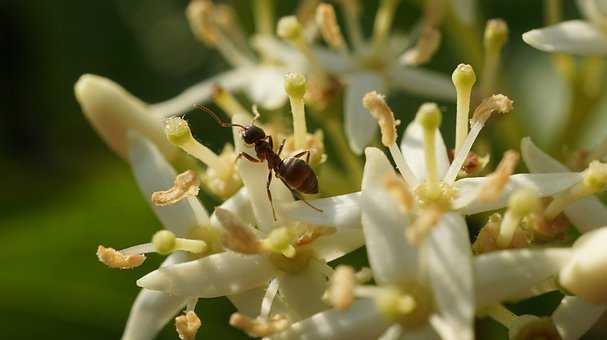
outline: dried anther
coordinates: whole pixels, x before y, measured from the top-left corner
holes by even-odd
[[[479,122],[483,124],[488,120],[493,113],[498,113],[505,114],[513,110],[513,101],[506,96],[501,94],[497,94],[484,99],[477,107],[474,112],[472,118],[472,122]]]
[[[175,318],[175,322],[176,330],[178,334],[180,339],[185,340],[194,340],[199,329],[201,325],[201,321],[194,311],[188,311],[183,315],[181,315]]]
[[[330,286],[328,292],[329,301],[332,306],[339,310],[345,310],[350,307],[354,299],[354,289],[357,283],[356,274],[351,266],[340,265],[336,268],[331,280]]]
[[[294,245],[297,247],[306,245],[311,243],[318,238],[324,236],[332,235],[337,231],[335,227],[317,226],[311,226],[305,231],[295,240]]]
[[[261,240],[255,232],[254,229],[241,222],[238,218],[228,211],[220,208],[215,208],[215,214],[219,221],[222,225],[226,232],[222,237],[222,242],[225,248],[243,254],[257,254],[262,252],[262,244]]]
[[[480,189],[479,200],[485,202],[492,202],[497,200],[505,187],[509,178],[513,173],[520,157],[519,153],[513,150],[509,150],[504,155],[501,161],[494,172],[488,177],[488,179]]]
[[[107,248],[101,245],[98,245],[97,255],[100,261],[106,265],[111,268],[128,269],[134,268],[139,266],[145,261],[146,257],[140,254],[132,255],[126,255],[112,248]]]
[[[158,206],[164,206],[174,204],[183,199],[190,196],[193,197],[197,196],[199,191],[200,180],[196,172],[192,170],[188,170],[176,176],[173,187],[165,191],[154,192],[151,199],[154,204]]]
[[[384,184],[387,190],[397,202],[399,207],[403,212],[407,213],[413,208],[415,201],[413,194],[410,192],[409,187],[405,181],[399,176],[392,172],[385,176]]]
[[[243,331],[252,337],[263,337],[272,335],[285,329],[290,325],[289,321],[287,317],[283,315],[275,315],[268,319],[264,319],[258,318],[254,319],[239,313],[234,313],[230,318],[230,325]]]

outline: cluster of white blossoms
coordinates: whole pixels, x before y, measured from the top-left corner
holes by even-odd
[[[179,339],[194,339],[203,323],[196,314],[196,302],[202,298],[228,297],[237,310],[228,323],[252,337],[271,339],[383,339],[473,339],[475,318],[490,317],[507,327],[510,339],[578,339],[595,323],[607,307],[607,208],[595,195],[607,189],[606,141],[576,163],[574,171],[557,161],[524,138],[519,151],[507,150],[493,172],[485,169],[489,161],[471,150],[488,119],[511,113],[515,102],[503,94],[494,94],[501,50],[509,29],[502,20],[489,20],[484,34],[485,63],[479,87],[472,65],[459,64],[450,78],[416,68],[429,61],[442,42],[439,27],[449,7],[464,25],[475,22],[474,0],[428,0],[412,45],[390,31],[399,0],[381,0],[370,39],[365,39],[360,26],[361,4],[358,0],[339,0],[349,39],[343,36],[333,5],[303,0],[298,16],[283,17],[274,24],[272,0],[253,1],[257,33],[249,46],[230,7],[205,0],[193,0],[185,12],[195,35],[207,45],[215,47],[234,68],[204,82],[163,103],[148,106],[105,77],[83,75],[74,88],[83,111],[110,147],[131,164],[137,183],[165,229],[156,232],[149,242],[118,250],[99,245],[98,259],[111,268],[128,269],[139,267],[151,253],[168,256],[160,267],[136,281],[142,289],[134,303],[123,336],[125,340],[153,339],[173,317]],[[590,53],[607,51],[600,0],[578,1],[592,24],[575,22],[530,32],[523,37],[530,44],[552,51]],[[443,99],[456,98],[454,145],[448,148],[439,130],[444,110],[432,101],[421,105],[398,144],[397,120],[384,95],[393,88]],[[206,112],[221,126],[232,129],[233,144],[227,144],[219,155],[199,141],[182,115],[194,105]],[[514,314],[502,304],[519,301],[551,291],[561,291],[565,297],[550,317]],[[332,266],[330,262],[365,246],[370,267]],[[292,115],[292,130],[260,115],[257,106],[266,111],[282,109],[288,101]],[[348,173],[324,172],[334,162],[325,155],[325,131]],[[345,138],[340,140],[339,117],[331,117],[327,106],[343,97]],[[335,195],[329,184],[345,176],[356,182],[351,193]],[[197,198],[200,189],[224,202],[208,211]],[[308,132],[306,104],[321,115],[313,117],[321,128],[313,133]],[[248,111],[230,92],[243,90],[255,105]],[[471,236],[467,216],[486,221],[478,234]],[[230,118],[224,122],[221,115],[198,103],[211,99]],[[514,173],[521,157],[531,173]],[[381,134],[381,147],[369,147],[378,128]],[[582,236],[567,243],[564,235],[575,229]],[[315,42],[320,35],[329,49]],[[364,152],[364,163],[354,154]],[[361,179],[350,173],[360,171]]]

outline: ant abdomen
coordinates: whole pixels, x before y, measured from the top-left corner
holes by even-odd
[[[311,167],[304,161],[298,158],[288,158],[283,161],[282,165],[277,173],[290,187],[302,193],[309,194],[315,194],[319,192],[317,178]]]

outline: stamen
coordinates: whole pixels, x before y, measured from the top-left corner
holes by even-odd
[[[430,207],[427,209],[423,210],[419,216],[416,219],[413,224],[408,227],[405,232],[406,238],[412,245],[416,246],[420,246],[422,243],[438,223],[440,219],[443,214],[443,210],[436,207]]]
[[[296,251],[295,247],[291,243],[295,240],[296,236],[292,229],[287,227],[283,227],[272,230],[268,237],[262,240],[262,246],[264,250],[275,253],[279,253],[283,255],[288,258],[292,258],[296,255]]]
[[[415,188],[418,183],[417,179],[404,158],[400,149],[396,144],[396,126],[399,122],[394,119],[394,114],[385,101],[383,96],[374,91],[373,91],[366,94],[363,98],[363,105],[379,123],[382,139],[382,144],[389,148],[391,154],[393,159],[396,164],[399,171],[410,188]]]
[[[476,76],[472,66],[465,64],[459,64],[452,75],[452,80],[456,89],[457,97],[456,137],[455,146],[455,153],[457,153],[463,144],[468,133],[469,117],[470,104],[472,89],[476,81]]]
[[[275,278],[271,281],[266,290],[266,292],[262,301],[260,313],[259,317],[262,319],[267,319],[270,314],[272,305],[278,291],[279,287],[279,280]]]
[[[187,197],[195,197],[198,195],[200,182],[199,178],[196,172],[192,170],[188,170],[178,175],[177,175],[174,182],[174,186],[167,190],[163,191],[154,192],[151,197],[153,203],[158,206],[164,206],[174,204]]]
[[[263,319],[259,318],[253,319],[243,314],[235,313],[230,317],[230,325],[241,330],[251,337],[265,337],[283,331],[288,327],[290,323],[286,315],[278,315],[278,314],[269,319]]]
[[[165,127],[165,133],[169,141],[173,144],[179,147],[189,154],[203,162],[207,166],[212,168],[222,177],[228,177],[231,173],[227,165],[220,158],[220,157],[211,150],[194,139],[188,124],[185,120],[179,117],[168,118]]]
[[[259,254],[262,250],[262,244],[261,240],[256,233],[254,229],[244,224],[233,214],[229,211],[218,207],[215,210],[215,215],[225,230],[227,232],[222,235],[222,242],[225,248],[243,254]]]
[[[529,188],[522,188],[513,193],[509,200],[509,207],[502,222],[497,240],[497,246],[502,249],[510,247],[519,224],[524,217],[530,214],[540,211],[542,207],[538,192],[536,190]]]
[[[421,34],[413,48],[407,50],[400,58],[400,60],[403,64],[411,66],[417,66],[425,64],[429,62],[439,48],[441,43],[441,35],[440,31],[430,26],[425,26],[423,29]]]
[[[194,240],[181,238],[177,238],[173,233],[167,230],[162,230],[155,233],[151,242],[156,252],[162,255],[166,255],[176,251],[186,251],[195,254],[203,253],[207,248],[206,242],[199,240]]]
[[[589,166],[584,172],[584,177],[582,181],[555,197],[550,203],[546,209],[544,215],[549,221],[557,217],[564,209],[568,205],[582,198],[593,195],[606,189],[607,187],[607,163],[602,163],[598,161],[592,161]]]
[[[416,308],[416,300],[411,296],[406,294],[402,294],[398,289],[386,287],[387,288],[382,288],[376,296],[376,303],[379,310],[385,315],[394,320],[398,320],[403,315],[411,314]]]
[[[331,280],[328,291],[330,304],[338,310],[345,310],[349,308],[353,302],[354,298],[354,289],[357,283],[355,273],[352,267],[344,265],[338,265],[336,268]]]
[[[433,103],[424,103],[419,109],[416,115],[416,121],[423,127],[424,150],[427,172],[427,178],[428,184],[438,186],[438,170],[436,158],[436,132],[441,123],[442,117],[441,113],[437,105]]]
[[[443,181],[449,185],[453,184],[467,157],[467,156],[471,149],[474,142],[487,121],[494,112],[505,114],[511,111],[513,107],[513,101],[504,95],[498,94],[485,99],[479,105],[475,110],[471,121],[472,125],[470,131],[456,155],[447,172]]]
[[[364,284],[370,282],[373,278],[373,274],[372,270],[368,267],[364,267],[359,270],[359,271],[355,273],[356,281],[359,284]]]
[[[360,15],[361,9],[359,0],[339,0],[344,17],[348,33],[350,40],[356,51],[361,52],[364,47],[364,42],[360,20]]]
[[[400,2],[400,0],[382,0],[376,14],[374,25],[373,38],[373,45],[375,49],[379,48],[383,44],[386,37],[392,25],[393,20],[396,9]]]
[[[323,3],[316,8],[316,22],[320,28],[321,33],[326,43],[333,48],[339,51],[345,51],[347,47],[344,40],[340,27],[337,22],[335,11],[333,6],[329,4]]]
[[[508,26],[504,20],[500,19],[492,19],[487,22],[484,34],[485,57],[481,84],[481,94],[483,97],[488,95],[496,89],[497,81],[497,76],[499,71],[501,59],[501,51],[508,38]]]
[[[513,173],[520,157],[518,152],[509,149],[504,155],[501,161],[494,172],[488,176],[486,181],[480,189],[478,199],[482,202],[493,202],[497,200],[502,193],[507,183],[509,178]]]
[[[111,268],[126,269],[131,269],[139,266],[145,261],[146,257],[141,254],[130,255],[126,255],[112,248],[107,248],[99,244],[97,251],[98,260]]]
[[[400,208],[404,213],[408,213],[412,210],[415,203],[415,199],[409,188],[407,184],[403,179],[403,178],[397,175],[393,171],[385,175],[384,184],[386,189],[392,196],[397,201]]]
[[[289,98],[293,117],[295,149],[304,149],[306,145],[307,130],[305,116],[304,96],[306,91],[306,79],[304,75],[299,73],[288,73],[285,77],[285,90]]]
[[[293,45],[305,56],[314,72],[320,76],[324,77],[325,74],[310,46],[306,41],[301,24],[295,16],[282,17],[278,22],[277,29],[277,35],[281,38],[287,41]]]
[[[327,236],[335,234],[337,230],[335,227],[317,226],[309,226],[304,233],[299,236],[294,243],[294,247],[298,247],[310,244],[312,242],[320,237]]]
[[[497,304],[482,311],[485,312],[484,313],[504,326],[509,329],[514,326],[518,317],[517,315],[513,313],[502,305],[501,304]]]
[[[236,99],[232,94],[220,86],[216,85],[213,90],[212,101],[218,106],[231,118],[236,115],[242,115],[252,119],[251,115]]]
[[[220,3],[215,6],[214,16],[217,24],[234,43],[239,48],[242,50],[250,50],[247,37],[241,25],[233,6],[225,3]]]
[[[196,335],[201,325],[201,321],[194,311],[188,311],[183,314],[175,318],[175,324],[176,330],[181,340],[196,340]]]
[[[255,0],[254,5],[255,22],[256,32],[261,35],[273,35],[274,27],[274,5],[273,0]]]
[[[472,246],[473,251],[476,255],[504,249],[497,246],[497,240],[499,236],[502,222],[502,216],[498,213],[494,213],[489,217],[487,222],[481,229],[477,237]],[[507,248],[510,249],[525,248],[529,246],[533,238],[530,232],[523,228],[516,228],[511,241]]]

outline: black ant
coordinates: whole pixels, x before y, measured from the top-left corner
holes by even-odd
[[[266,135],[264,130],[254,125],[255,121],[260,117],[258,112],[248,126],[237,124],[223,122],[217,114],[209,108],[203,105],[194,105],[195,107],[208,113],[223,127],[231,127],[235,126],[243,130],[241,135],[245,143],[250,145],[254,145],[257,158],[243,152],[238,155],[235,161],[244,158],[255,163],[260,163],[267,160],[269,172],[266,185],[267,195],[271,204],[274,220],[276,220],[270,187],[272,179],[272,171],[287,186],[296,197],[302,200],[305,204],[322,213],[322,210],[313,206],[298,193],[311,194],[319,193],[317,176],[309,165],[310,150],[303,151],[291,157],[281,159],[280,155],[286,142],[285,138],[282,142],[277,153],[273,150],[273,140],[270,135]],[[299,159],[306,154],[306,160]]]

